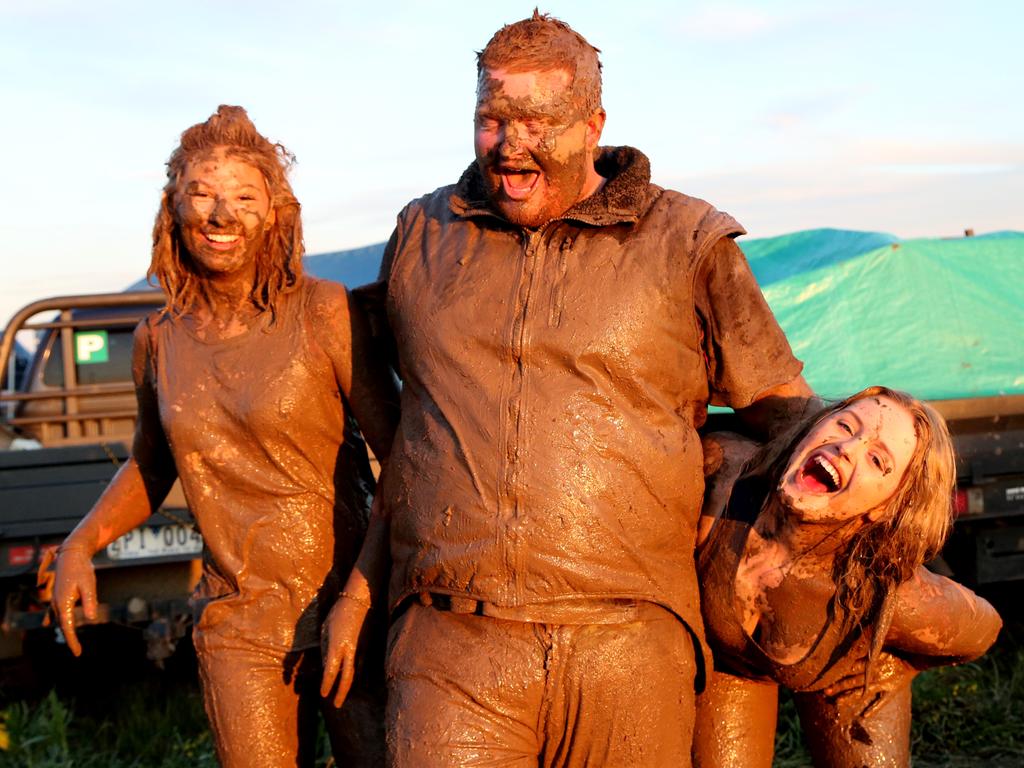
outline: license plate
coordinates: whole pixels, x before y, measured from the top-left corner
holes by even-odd
[[[106,547],[106,556],[112,560],[126,560],[202,553],[203,541],[197,530],[181,525],[168,525],[166,526],[142,526],[123,535]]]

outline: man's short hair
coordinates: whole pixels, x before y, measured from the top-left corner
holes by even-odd
[[[532,17],[504,26],[495,33],[482,51],[477,53],[477,67],[478,77],[486,70],[504,69],[513,72],[565,70],[571,75],[574,100],[587,117],[601,108],[601,66],[598,56],[600,51],[564,22],[535,9]]]

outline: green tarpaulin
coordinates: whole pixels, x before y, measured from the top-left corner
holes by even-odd
[[[838,230],[814,230],[777,237],[740,242],[770,304],[798,356],[805,362],[805,376],[813,388],[824,397],[838,397],[877,383],[903,389],[927,400],[1024,393],[1024,233],[1009,232],[969,238],[901,240],[890,235]]]

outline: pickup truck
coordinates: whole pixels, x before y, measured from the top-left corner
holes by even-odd
[[[943,552],[943,560],[953,577],[972,586],[982,586],[1024,579],[1024,395],[1001,396],[931,401],[949,424],[957,456],[957,489],[955,499],[956,520],[953,532]]]
[[[95,502],[128,454],[136,411],[130,368],[133,329],[140,319],[163,304],[163,295],[155,291],[52,298],[31,304],[14,315],[0,343],[0,370],[7,372],[0,395],[0,509],[0,604],[3,610],[0,628],[0,658],[19,656],[26,636],[52,632],[47,612],[52,576],[38,585],[36,573],[47,552],[55,549]],[[141,527],[117,539],[95,557],[100,612],[96,622],[117,622],[143,628],[149,657],[157,661],[167,658],[187,629],[190,615],[187,599],[200,574],[202,543],[177,484],[160,510]],[[17,365],[16,341],[22,349],[34,349],[28,360]]]

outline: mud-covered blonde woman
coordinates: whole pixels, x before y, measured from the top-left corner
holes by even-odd
[[[79,598],[87,617],[95,613],[97,597],[91,558],[96,551],[149,518],[178,477],[205,543],[203,576],[194,596],[194,638],[206,705],[220,762],[226,766],[312,766],[317,710],[323,711],[339,764],[375,766],[381,760],[380,702],[358,694],[340,710],[319,697],[319,630],[358,551],[366,527],[372,479],[363,442],[353,416],[380,459],[386,459],[395,422],[393,385],[365,349],[363,332],[343,286],[303,277],[300,209],[286,177],[292,155],[259,134],[242,108],[223,106],[205,122],[185,130],[167,165],[167,181],[156,222],[150,271],[167,294],[167,309],[147,317],[135,331],[133,366],[139,415],[131,455],[100,499],[59,550],[54,606],[73,653],[79,652],[72,611]]]
[[[696,766],[769,768],[772,760],[778,685],[793,690],[815,766],[909,766],[910,683],[920,668],[976,658],[994,642],[1002,622],[989,604],[961,586],[921,567],[938,553],[950,529],[955,467],[949,433],[938,413],[905,393],[873,386],[817,413],[789,434],[763,447],[724,432],[705,438],[708,478],[698,551],[704,621],[716,671],[699,701],[693,758]]]

